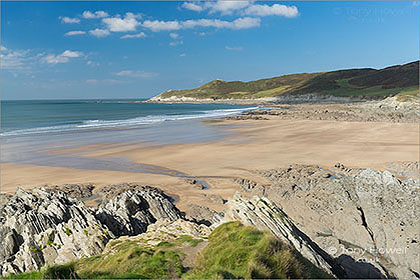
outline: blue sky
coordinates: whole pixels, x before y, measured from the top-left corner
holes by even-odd
[[[405,63],[419,59],[419,1],[371,2],[284,2],[241,1],[185,2],[69,2],[1,2],[1,93],[3,99],[118,98],[141,98],[150,97],[169,89],[191,88],[214,79],[246,81],[292,73],[324,71],[347,68],[370,67],[379,68],[391,65]]]

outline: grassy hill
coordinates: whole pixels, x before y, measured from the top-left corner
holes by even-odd
[[[314,93],[324,95],[347,97],[357,96],[362,97],[384,97],[393,96],[397,94],[410,92],[411,95],[418,93],[419,79],[419,61],[415,61],[407,64],[388,67],[379,70],[370,68],[341,70],[328,72],[310,73],[294,74],[248,82],[215,80],[193,89],[167,91],[159,95],[158,98],[183,97],[190,97],[200,99],[251,99],[284,95],[300,95]]]
[[[52,266],[36,272],[31,272],[7,276],[3,279],[182,279],[239,279],[266,278],[287,279],[308,278],[312,279],[333,278],[329,274],[319,269],[306,259],[294,249],[269,233],[260,231],[253,228],[244,226],[238,222],[230,222],[220,226],[211,233],[208,239],[208,243],[196,261],[195,267],[190,269],[183,266],[182,261],[189,252],[188,248],[194,247],[205,241],[187,236],[182,236],[172,241],[163,241],[154,247],[147,247],[140,245],[138,240],[111,241],[111,250],[106,253],[89,258],[83,258],[70,264]]]

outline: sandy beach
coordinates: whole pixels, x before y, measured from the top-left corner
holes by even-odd
[[[185,211],[189,203],[207,206],[217,211],[223,209],[223,205],[209,199],[209,195],[219,195],[225,199],[230,197],[240,188],[231,180],[238,177],[248,178],[263,184],[270,184],[252,171],[283,167],[293,164],[315,164],[327,169],[339,162],[350,167],[360,167],[380,169],[386,169],[386,163],[400,161],[417,161],[419,154],[419,125],[414,123],[364,122],[332,121],[328,120],[284,120],[271,115],[268,120],[223,120],[205,123],[210,126],[217,126],[230,130],[233,136],[210,142],[159,146],[111,144],[83,146],[66,150],[50,150],[51,153],[70,154],[76,151],[86,157],[101,158],[123,157],[134,163],[151,165],[180,172],[206,181],[211,187],[207,190],[202,190],[191,184],[186,179],[166,174],[156,174],[98,170],[76,169],[31,165],[18,165],[6,162],[1,165],[1,192],[14,193],[17,186],[26,189],[45,184],[52,185],[90,183],[100,186],[127,182],[144,184],[159,187],[169,194],[179,196],[178,207]]]

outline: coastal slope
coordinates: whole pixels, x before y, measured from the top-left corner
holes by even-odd
[[[366,68],[356,69],[348,69],[326,72],[293,74],[247,82],[237,81],[224,81],[219,79],[211,81],[196,88],[181,90],[168,90],[150,99],[151,102],[214,102],[230,100],[250,100],[271,102],[284,99],[294,100],[310,95],[323,98],[347,99],[352,98],[361,99],[384,98],[397,95],[417,95],[419,82],[419,60],[402,65],[397,65],[379,69]]]

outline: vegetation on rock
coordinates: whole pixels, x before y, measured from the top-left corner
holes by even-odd
[[[251,279],[256,278],[295,279],[309,278],[316,279],[332,278],[332,277],[316,267],[310,262],[301,256],[298,252],[275,237],[271,233],[259,231],[251,227],[244,226],[239,222],[230,222],[220,226],[213,231],[209,237],[209,244],[203,251],[195,268],[185,274],[185,278],[204,279],[235,279],[242,278]]]
[[[209,237],[209,242],[198,259],[195,267],[189,271],[181,264],[184,257],[183,249],[187,246],[194,247],[203,240],[187,236],[181,236],[172,241],[164,241],[153,247],[148,247],[137,240],[111,241],[110,249],[103,254],[88,258],[83,258],[77,261],[64,265],[57,265],[46,268],[41,271],[10,275],[6,279],[101,279],[141,279],[208,278],[330,278],[331,276],[322,271],[300,255],[297,251],[267,232],[259,231],[251,227],[244,226],[239,222],[231,222],[222,225],[215,229]]]

